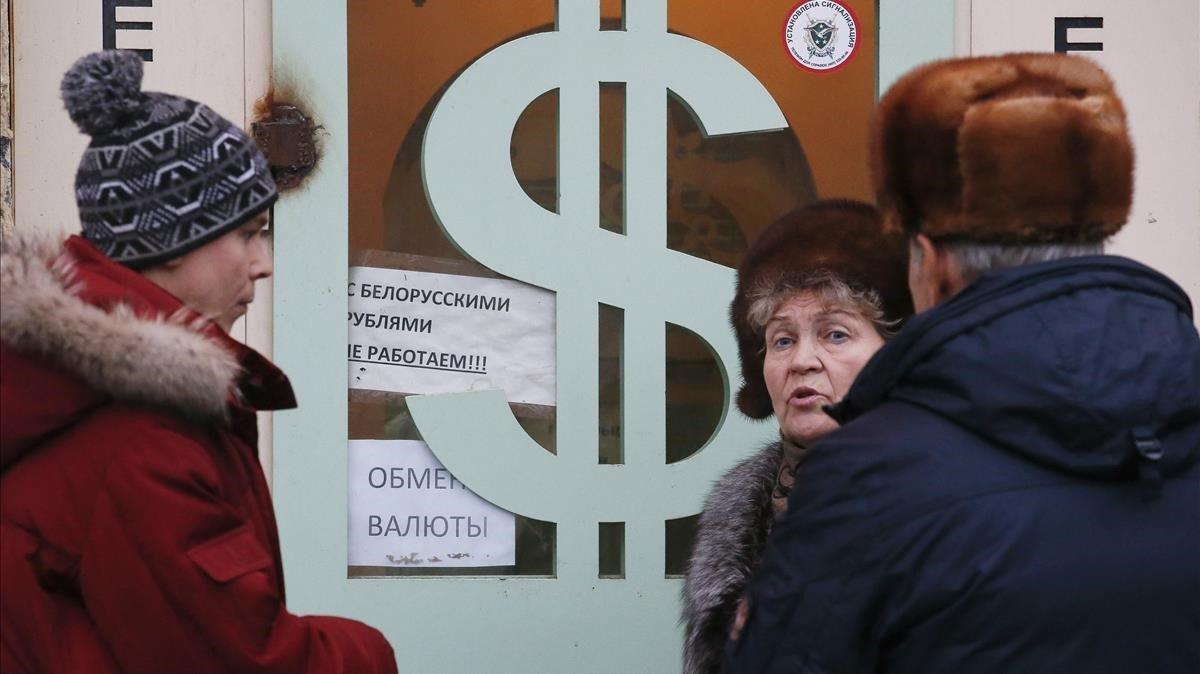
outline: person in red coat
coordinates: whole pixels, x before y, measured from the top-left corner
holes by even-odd
[[[262,156],[242,130],[196,101],[140,90],[141,60],[132,52],[108,51],[82,57],[63,78],[63,99],[73,119],[92,139],[77,173],[76,194],[84,233],[61,242],[8,236],[0,253],[0,499],[0,669],[7,674],[30,672],[334,672],[395,673],[393,650],[379,631],[350,619],[291,615],[286,608],[278,536],[271,500],[257,454],[256,410],[290,409],[296,404],[288,379],[273,364],[226,333],[254,296],[254,282],[272,273],[264,233],[276,189]]]

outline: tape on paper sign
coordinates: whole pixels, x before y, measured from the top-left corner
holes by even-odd
[[[352,566],[429,567],[463,567],[510,566],[515,564],[515,516],[474,494],[448,472],[423,442],[411,440],[350,440],[349,445],[349,521],[348,564]]]
[[[488,389],[503,389],[509,402],[554,406],[555,402],[555,297],[552,292],[510,280],[366,267],[350,267],[348,291],[349,387],[411,394],[449,393]]]

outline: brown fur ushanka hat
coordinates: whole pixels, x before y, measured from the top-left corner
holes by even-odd
[[[914,69],[891,87],[878,104],[871,136],[873,177],[886,228],[920,232],[935,240],[958,240],[989,244],[1097,243],[1116,233],[1126,221],[1132,200],[1134,155],[1127,129],[1124,109],[1108,76],[1094,62],[1082,57],[1059,54],[1015,54],[939,61]]]
[[[764,336],[750,322],[748,314],[756,291],[793,281],[795,285],[817,272],[828,271],[839,277],[855,290],[873,290],[879,295],[886,320],[902,320],[912,315],[913,307],[907,284],[907,245],[905,237],[898,232],[884,233],[878,212],[869,204],[847,200],[823,200],[789,213],[768,226],[749,247],[738,270],[736,293],[730,307],[730,318],[738,344],[743,384],[737,395],[738,408],[748,417],[762,419],[773,415],[773,409],[763,376]]]

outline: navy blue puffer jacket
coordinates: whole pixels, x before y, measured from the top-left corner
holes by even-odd
[[[1147,267],[1123,258],[1097,255],[992,272],[946,303],[916,317],[868,364],[842,404],[830,410],[845,426],[814,446],[803,465],[785,519],[776,528],[750,590],[751,615],[740,640],[729,648],[727,672],[976,674],[981,673],[1200,673],[1200,346],[1187,297],[1174,283]]]

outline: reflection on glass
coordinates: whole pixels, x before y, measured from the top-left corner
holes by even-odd
[[[625,533],[625,524],[621,522],[601,522],[598,527],[599,539],[599,578],[619,579],[624,577]]]
[[[691,516],[667,521],[665,529],[666,545],[665,576],[683,578],[690,555],[693,542],[700,515]]]
[[[664,97],[668,127],[668,247],[728,266],[736,266],[750,239],[773,218],[816,197],[804,155],[794,137],[786,132],[705,139],[687,108],[671,97]],[[679,461],[701,449],[715,431],[727,399],[719,366],[706,344],[689,331],[675,325],[663,325],[667,349],[667,444],[664,461]],[[383,239],[388,250],[438,261],[454,261],[480,275],[495,275],[464,257],[438,226],[421,184],[420,144],[433,102],[424,108],[396,154],[383,203]],[[529,197],[548,211],[557,209],[557,90],[535,99],[516,123],[511,143],[514,174]],[[622,324],[620,308],[600,306],[600,356],[599,463],[623,463],[621,427],[621,364]],[[601,134],[601,226],[615,232],[624,232],[623,147],[624,86],[600,86]],[[518,517],[518,565],[512,569],[385,569],[386,575],[552,574],[552,554],[542,549],[553,542],[553,525]],[[690,549],[694,523],[688,518],[668,524],[667,573],[679,573]],[[617,537],[613,523],[601,528],[601,568],[604,575],[619,575],[623,565],[623,533]],[[554,410],[546,407],[535,414],[516,415],[519,422],[544,447],[554,452]],[[382,429],[387,437],[408,437],[417,433],[400,403],[361,430]],[[379,575],[379,568],[353,570],[351,575]],[[352,403],[351,419],[367,414]]]
[[[791,66],[776,68],[778,45],[740,36],[757,35],[748,26],[769,25],[774,32],[775,10],[704,0],[670,4],[671,29],[713,44],[749,67],[777,98],[793,127],[779,132],[706,138],[688,108],[667,91],[663,100],[667,137],[667,238],[663,246],[729,267],[737,267],[749,242],[776,217],[816,199],[817,189],[809,159],[798,138],[812,139],[826,181],[822,189],[849,196],[866,197],[865,149],[846,128],[861,129],[873,90],[873,73],[853,87],[810,78]],[[441,230],[426,198],[421,173],[422,143],[426,127],[441,92],[467,64],[501,43],[528,33],[553,30],[553,0],[479,7],[457,14],[433,2],[416,11],[407,3],[366,0],[350,4],[351,263],[405,269],[414,263],[469,275],[497,276],[463,255]],[[679,326],[663,324],[666,347],[666,463],[683,460],[700,450],[712,435],[728,402],[722,372],[705,342]],[[550,212],[558,209],[558,91],[550,90],[530,103],[515,125],[510,145],[514,174],[529,198]],[[599,86],[600,142],[599,226],[618,235],[638,225],[625,220],[625,86],[617,81]],[[624,462],[621,399],[623,321],[620,307],[599,306],[599,464]],[[478,569],[351,568],[350,575],[554,575],[555,525],[517,516],[517,564],[513,567]],[[401,395],[354,391],[350,397],[350,438],[418,438]],[[546,451],[555,452],[555,408],[513,404],[516,420]],[[624,524],[602,523],[600,527],[600,575],[618,577],[624,572]],[[667,522],[666,574],[680,574],[690,548],[696,517]],[[604,2],[602,29],[620,28],[620,3]],[[831,111],[862,107],[864,119]],[[443,19],[457,26],[453,32],[430,27]],[[412,74],[412,82],[394,79],[394,73]]]
[[[621,393],[623,310],[602,303],[599,308],[599,349],[600,353],[599,372],[599,464],[624,464],[624,449],[622,432],[622,416]]]

